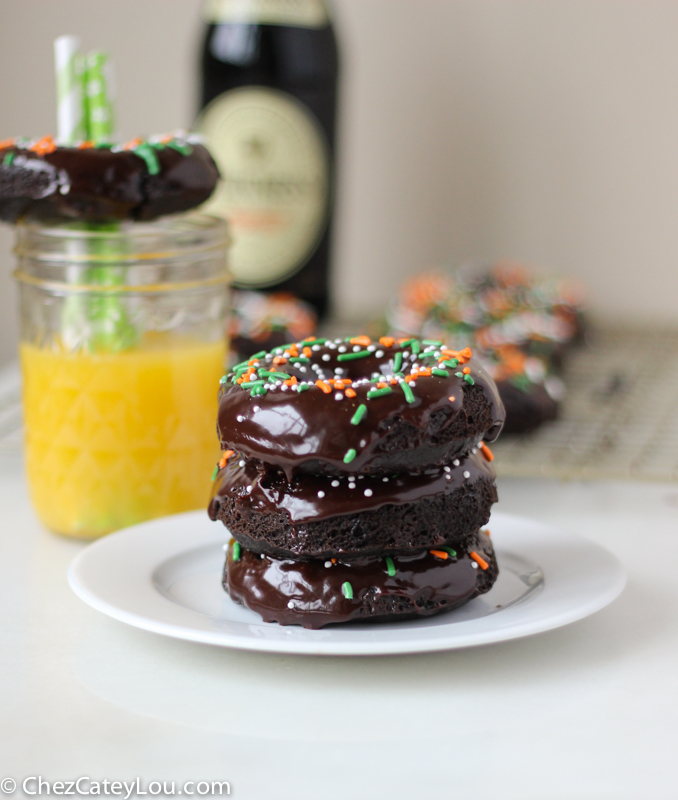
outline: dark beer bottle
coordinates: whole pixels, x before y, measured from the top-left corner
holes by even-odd
[[[223,180],[206,210],[223,215],[230,221],[234,243],[229,257],[236,287],[290,292],[311,303],[322,316],[328,308],[328,269],[332,215],[338,60],[336,39],[324,0],[208,0],[204,7],[206,27],[202,56],[202,95],[196,130],[206,135],[211,150],[221,169]]]

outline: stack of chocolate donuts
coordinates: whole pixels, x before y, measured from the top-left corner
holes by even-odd
[[[491,588],[499,573],[491,542],[484,528],[497,497],[491,451],[486,445],[499,435],[505,414],[494,382],[468,350],[452,351],[438,341],[357,336],[344,339],[308,339],[256,354],[222,378],[217,425],[224,453],[216,469],[209,515],[222,521],[231,534],[222,583],[232,599],[259,613],[265,621],[316,627],[354,620],[389,620],[426,616],[453,609]]]

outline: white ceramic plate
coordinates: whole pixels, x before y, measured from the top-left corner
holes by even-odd
[[[590,615],[613,601],[625,587],[625,573],[616,558],[603,548],[584,539],[530,520],[498,513],[492,515],[490,526],[500,568],[500,577],[491,591],[457,610],[429,618],[393,623],[353,623],[314,630],[263,622],[257,614],[232,602],[221,586],[225,542],[230,538],[222,525],[211,522],[202,510],[160,519],[134,526],[95,542],[78,555],[69,569],[69,583],[77,595],[92,607],[124,623],[167,636],[240,649],[318,655],[378,655],[436,651],[486,644],[526,636],[562,626]]]

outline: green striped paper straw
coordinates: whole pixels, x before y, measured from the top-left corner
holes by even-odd
[[[79,40],[76,36],[60,36],[54,42],[57,103],[57,139],[60,144],[69,145],[85,138],[84,108],[82,86],[82,59],[78,54]]]
[[[110,143],[113,137],[114,123],[113,107],[114,101],[114,87],[112,67],[112,63],[106,53],[99,51],[92,51],[85,57],[84,94],[87,124],[87,138],[97,143]]]

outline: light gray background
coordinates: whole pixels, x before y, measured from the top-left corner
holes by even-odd
[[[639,322],[678,323],[678,46],[678,3],[649,0],[611,3],[604,0],[335,0],[334,9],[343,55],[340,174],[335,251],[336,310],[346,318],[378,310],[400,278],[430,264],[467,258],[518,258],[580,276],[587,282],[593,309],[602,317]],[[63,33],[79,33],[86,48],[105,48],[113,54],[117,70],[119,134],[122,138],[190,125],[194,115],[201,0],[0,0],[0,137],[53,133],[55,112],[52,64],[52,38]],[[11,229],[0,228],[0,363],[13,357],[16,345],[16,302],[12,281]]]

